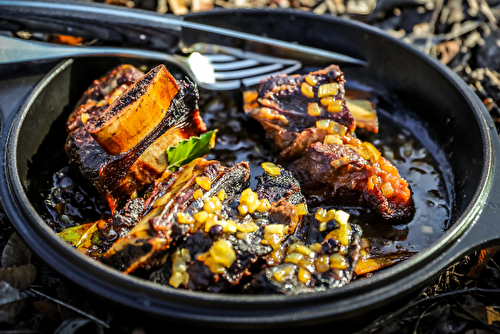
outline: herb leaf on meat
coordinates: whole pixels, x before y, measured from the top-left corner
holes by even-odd
[[[99,244],[100,240],[99,232],[97,226],[99,221],[95,221],[97,222],[71,227],[66,229],[59,233],[58,232],[58,236],[71,245],[77,248],[84,246],[88,247],[95,244]]]
[[[201,135],[198,137],[194,136],[186,140],[182,140],[175,146],[167,148],[168,164],[169,164],[168,169],[171,171],[175,171],[179,167],[184,165],[192,161],[209,153],[210,149],[214,148],[215,141],[215,137],[217,130],[213,130]]]

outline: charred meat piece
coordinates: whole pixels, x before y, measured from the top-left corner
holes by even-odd
[[[113,229],[118,233],[119,237],[123,237],[140,221],[144,214],[145,210],[145,201],[142,197],[138,197],[127,201],[123,208],[114,212],[112,217],[112,221]]]
[[[315,198],[329,201],[333,204],[350,204],[367,205],[388,220],[408,220],[414,215],[414,206],[408,183],[402,179],[394,166],[380,156],[380,152],[371,144],[357,140],[352,134],[355,127],[355,121],[346,105],[343,75],[337,67],[333,65],[323,70],[310,73],[304,76],[280,76],[268,79],[262,82],[258,93],[247,93],[245,97],[245,111],[249,113],[263,125],[267,136],[274,139],[276,147],[279,151],[278,161],[287,165],[301,183],[304,193]],[[376,115],[352,101],[360,119],[369,118],[371,123],[365,125],[377,132]]]
[[[175,286],[183,285],[189,289],[216,292],[238,291],[241,287],[241,282],[255,270],[259,271],[261,266],[271,257],[275,249],[281,251],[287,240],[294,232],[302,219],[295,208],[299,204],[305,205],[305,200],[300,193],[300,186],[290,173],[280,168],[280,175],[271,175],[266,172],[259,180],[256,192],[248,188],[239,194],[230,194],[221,201],[220,211],[211,212],[207,200],[203,209],[193,214],[195,219],[208,215],[203,228],[192,234],[185,236],[182,242],[178,243],[176,253],[172,254],[171,262],[166,262],[164,267],[151,276],[154,281]],[[187,268],[181,272],[178,268]]]
[[[213,197],[222,192],[231,197],[240,192],[247,186],[250,173],[247,163],[239,163],[227,168],[223,167],[217,161],[206,161],[202,159],[197,159],[164,179],[165,182],[158,182],[152,194],[162,193],[162,196],[156,196],[154,202],[146,201],[143,209],[142,218],[127,234],[117,241],[109,251],[100,260],[126,273],[130,273],[141,267],[148,268],[159,263],[167,250],[177,245],[184,237],[196,233],[201,227],[203,223],[199,217],[194,214],[201,210],[206,206],[211,208]],[[162,192],[157,188],[167,187]],[[208,198],[210,203],[206,204]]]
[[[142,190],[160,176],[167,166],[166,148],[192,136],[198,136],[206,131],[206,127],[199,114],[197,105],[198,93],[195,84],[175,80],[161,64],[132,84],[129,82],[136,77],[138,72],[128,67],[123,67],[110,71],[107,75],[96,82],[84,95],[83,100],[88,99],[73,112],[68,120],[67,129],[70,131],[65,148],[71,164],[106,198],[112,211],[115,211],[120,203],[124,203],[134,193]],[[98,98],[109,91],[102,101],[94,103],[93,97]],[[114,88],[114,82],[123,84]]]
[[[244,94],[245,106],[245,111],[262,124],[269,138],[273,139],[277,148],[280,152],[279,161],[285,161],[300,155],[309,145],[316,141],[322,141],[329,131],[321,131],[310,129],[315,127],[318,120],[330,120],[334,123],[340,125],[343,132],[352,132],[355,128],[355,122],[345,101],[344,77],[338,66],[332,65],[324,69],[301,76],[297,75],[290,76],[282,75],[263,80],[257,92],[248,92]]]
[[[280,264],[264,269],[245,287],[244,292],[261,294],[280,293],[291,295],[309,292],[323,291],[327,289],[340,287],[350,282],[354,275],[360,254],[361,229],[356,225],[348,223],[348,216],[345,212],[332,210],[328,211],[320,208],[315,214],[305,216],[306,221],[302,226],[301,230],[295,237],[287,248],[284,258]]]
[[[410,188],[407,182],[399,174],[396,168],[387,160],[380,156],[380,152],[370,143],[364,142],[350,136],[337,137],[338,143],[323,144],[318,142],[312,145],[306,150],[306,154],[300,159],[291,164],[290,168],[301,183],[304,193],[314,198],[329,202],[349,204],[366,205],[366,204],[385,219],[390,220],[410,220],[415,210]]]
[[[285,197],[289,203],[293,205],[297,205],[301,203],[305,203],[305,199],[301,192],[301,188],[299,183],[291,173],[278,165],[279,170],[279,174],[273,175],[269,172],[266,171],[263,175],[257,178],[258,182],[255,191],[260,199],[267,198],[272,203],[276,203]],[[273,165],[271,168],[275,168]]]

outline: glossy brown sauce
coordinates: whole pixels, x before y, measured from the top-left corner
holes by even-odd
[[[348,89],[347,95],[353,98],[368,98],[376,102],[380,123],[380,130],[378,134],[369,133],[365,131],[356,131],[360,139],[372,142],[397,168],[401,175],[410,183],[416,206],[416,212],[412,221],[406,224],[390,225],[365,209],[356,207],[339,207],[351,213],[351,221],[360,225],[369,245],[368,249],[371,254],[378,256],[393,254],[416,253],[424,249],[438,239],[447,228],[450,220],[452,197],[446,186],[438,163],[434,157],[438,156],[437,145],[425,145],[418,139],[425,137],[415,133],[414,128],[423,129],[417,118],[407,117],[401,122],[391,115],[406,112],[396,109],[386,98],[380,99],[377,93]],[[255,177],[261,175],[263,170],[260,164],[266,161],[274,162],[277,155],[273,150],[272,142],[265,137],[265,133],[260,124],[242,111],[242,95],[240,91],[228,92],[213,92],[201,91],[199,103],[201,114],[209,129],[218,129],[215,149],[205,158],[218,160],[228,165],[241,161],[249,161],[252,174],[251,187],[256,185]],[[102,214],[109,213],[106,205],[95,191],[83,183],[69,168],[66,161],[59,166],[59,171],[52,175],[52,180],[46,180],[49,187],[44,193],[46,213],[42,215],[46,222],[57,232],[71,226],[98,219]],[[63,127],[57,131],[64,131]]]

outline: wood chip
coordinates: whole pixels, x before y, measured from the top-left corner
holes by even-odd
[[[488,19],[493,26],[495,26],[497,25],[497,21],[493,13],[485,0],[480,0],[480,10]]]
[[[223,0],[215,0],[215,5],[225,8],[232,9],[230,8],[235,8],[234,4],[231,3]]]
[[[168,3],[170,7],[175,15],[184,15],[188,13],[189,11],[188,7],[186,5],[184,0],[168,0]]]
[[[343,0],[333,0],[334,3],[337,10],[337,13],[340,15],[344,14],[346,10],[346,8]]]
[[[330,14],[335,15],[337,15],[337,11],[336,6],[334,2],[334,0],[325,0],[325,2],[327,6],[330,13]]]
[[[413,29],[413,33],[415,37],[425,37],[429,34],[430,30],[430,26],[428,22],[423,22],[423,23],[415,25]]]
[[[304,6],[311,7],[311,8],[315,6],[316,6],[317,2],[316,0],[300,0],[300,3]]]
[[[467,0],[467,2],[471,10],[472,9],[475,13],[479,12],[479,5],[477,1],[475,0]]]
[[[168,9],[168,7],[167,0],[158,0],[157,13],[162,14],[163,14],[167,13]]]
[[[192,4],[191,9],[193,12],[202,12],[210,10],[214,7],[214,1],[212,0],[192,0]]]
[[[400,39],[404,38],[406,34],[405,30],[401,29],[399,30],[388,30],[387,32],[392,36],[396,38]]]
[[[327,6],[326,1],[325,1],[321,3],[313,10],[314,13],[318,15],[322,15],[325,14],[328,9],[328,4]]]
[[[370,13],[375,7],[377,1],[367,0],[362,1],[358,0],[348,0],[347,5],[347,12],[349,13],[361,15],[366,15]]]
[[[449,42],[442,43],[438,45],[438,49],[441,55],[440,62],[446,65],[447,64],[457,55],[460,50],[460,48],[458,44],[454,41],[447,41]]]
[[[486,309],[487,321],[489,325],[492,325],[494,321],[495,322],[500,322],[500,313],[496,310],[491,307],[487,306]]]
[[[134,1],[128,0],[106,0],[105,3],[106,4],[121,6],[129,8],[133,8],[135,6]]]

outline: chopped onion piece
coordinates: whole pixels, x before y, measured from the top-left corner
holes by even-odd
[[[343,142],[339,137],[338,135],[327,135],[324,140],[324,144],[343,144]]]
[[[305,81],[312,86],[315,86],[318,82],[318,81],[315,77],[310,74],[305,77]]]
[[[264,170],[272,176],[276,176],[281,174],[281,170],[280,167],[279,167],[274,164],[270,162],[265,162],[261,164],[261,165]]]
[[[207,177],[196,177],[196,183],[202,188],[207,191],[211,189],[211,179]]]
[[[381,189],[385,197],[390,197],[394,194],[394,190],[390,182],[387,182],[382,185]]]
[[[313,87],[307,83],[303,82],[301,86],[301,92],[306,96],[310,98],[314,98],[314,94]]]
[[[319,85],[318,93],[318,97],[321,98],[327,96],[333,96],[337,94],[338,90],[338,84],[336,83],[330,83],[328,84],[324,84],[320,86]]]
[[[333,113],[342,111],[343,101],[341,100],[336,100],[334,101],[328,105],[328,112]]]
[[[329,129],[330,121],[331,120],[325,119],[317,121],[316,122],[316,127],[320,129],[327,130]]]
[[[328,106],[330,104],[335,101],[335,98],[332,96],[328,96],[326,97],[322,97],[320,101],[322,105]]]
[[[311,116],[315,116],[313,117],[320,116],[322,112],[322,111],[318,104],[319,103],[309,103],[308,106],[308,114]]]
[[[344,137],[347,132],[347,128],[344,126],[336,122],[332,121],[330,121],[328,128],[328,132],[331,134],[336,134]]]

